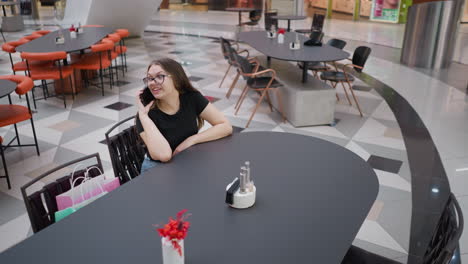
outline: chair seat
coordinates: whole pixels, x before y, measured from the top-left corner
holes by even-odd
[[[40,67],[51,67],[53,64],[53,62],[35,61],[29,61],[29,65],[30,69],[34,69]],[[26,61],[22,61],[14,64],[13,69],[15,72],[18,71],[27,71],[27,65]]]
[[[0,105],[0,127],[2,127],[18,123],[27,120],[31,119],[31,115],[28,108],[24,106],[18,105]]]
[[[101,68],[99,56],[101,54],[95,53],[84,56],[80,61],[79,61],[73,64],[72,65],[73,68],[83,70],[98,70]],[[108,68],[111,64],[106,53],[101,55],[102,63],[102,68]]]
[[[254,26],[258,25],[258,21],[255,22],[251,21],[249,22],[245,22],[240,25]]]
[[[255,89],[259,89],[266,88],[267,84],[270,82],[271,78],[272,77],[258,77],[254,78],[251,78],[247,80],[247,82],[248,86]],[[280,83],[275,79],[270,86],[270,88],[275,88],[281,86],[281,83]]]
[[[346,78],[344,73],[343,72],[329,71],[325,71],[324,73],[323,71],[320,77],[322,80],[334,81],[335,82],[346,81]],[[347,74],[349,82],[350,81],[354,81],[354,77],[352,75],[348,74]]]
[[[330,69],[327,65],[321,62],[309,62],[308,65],[308,69],[314,71],[326,71]],[[299,68],[303,69],[303,62],[299,62],[298,64]]]
[[[117,54],[119,54],[126,53],[127,51],[127,47],[125,46],[117,46],[116,49]]]
[[[111,54],[112,61],[113,60],[117,58],[119,54],[116,52],[112,51]]]
[[[31,69],[30,74],[31,72],[31,78],[34,80],[57,80],[61,78],[60,74],[59,67],[43,67],[39,68]],[[73,74],[73,68],[70,66],[62,66],[61,68],[62,74],[62,78],[66,78]]]

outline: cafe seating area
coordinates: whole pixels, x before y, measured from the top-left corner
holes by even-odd
[[[185,33],[147,30],[139,37],[127,29],[97,24],[84,25],[72,31],[48,25],[6,34],[0,57],[0,237],[0,263],[27,263],[33,256],[49,263],[60,263],[80,250],[81,258],[70,258],[64,263],[79,263],[100,260],[111,263],[150,262],[169,264],[198,263],[300,263],[307,262],[353,264],[459,263],[461,242],[464,238],[464,204],[447,180],[440,153],[419,114],[402,94],[383,81],[386,75],[373,75],[381,48],[371,44],[328,35],[322,14],[314,16],[309,30],[294,23],[308,17],[249,7],[230,7],[224,10],[235,30],[216,37]],[[150,62],[164,57],[172,58],[183,67],[192,85],[230,121],[233,133],[224,138],[197,144],[143,172],[143,163],[152,157],[137,128],[138,92],[145,86]],[[179,222],[177,229],[184,233],[168,233],[170,223]],[[248,207],[240,201],[253,193],[254,197]],[[174,239],[166,246],[164,234],[184,239]],[[212,127],[205,119],[199,133]],[[169,225],[161,223],[169,217]],[[111,248],[112,254],[102,252]]]

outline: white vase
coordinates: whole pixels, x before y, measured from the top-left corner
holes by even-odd
[[[278,34],[278,43],[282,44],[283,42],[284,44],[284,34]]]
[[[184,264],[185,253],[184,252],[184,241],[183,239],[178,242],[181,247],[182,255],[182,257],[179,253],[178,250],[175,249],[172,244],[171,241],[164,237],[161,240],[162,248],[163,264]]]

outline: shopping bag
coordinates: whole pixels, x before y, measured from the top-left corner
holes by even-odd
[[[94,201],[108,193],[102,188],[104,187],[100,186],[98,187],[102,190],[99,194],[92,197],[88,199],[84,199],[82,196],[82,202],[76,204],[72,202],[71,206],[62,210],[55,212],[55,222],[57,222],[61,220],[75,212],[80,209]],[[78,188],[80,189],[80,193],[83,197],[84,196],[83,189],[83,183],[89,181],[89,177],[78,177],[73,181],[70,192],[75,193],[77,188],[74,187],[75,184],[77,180],[83,179],[82,183]],[[95,184],[99,185],[99,182],[96,181],[92,183]]]
[[[67,208],[72,206],[72,204],[78,204],[84,201],[100,194],[102,189],[108,192],[113,190],[120,186],[120,180],[116,177],[106,177],[98,167],[94,166],[86,169],[85,175],[86,181],[82,182],[80,186],[84,189],[84,195],[82,195],[78,192],[72,192],[71,188],[69,191],[68,191],[56,196],[56,201],[58,210],[63,210]],[[91,169],[97,169],[100,173],[100,175],[92,178],[88,176]],[[76,170],[81,164],[75,167],[70,180],[73,181],[74,174]],[[96,186],[95,182],[100,183]],[[97,186],[101,186],[103,189],[97,187]]]

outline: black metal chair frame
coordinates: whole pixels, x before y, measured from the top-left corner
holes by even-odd
[[[119,122],[113,126],[105,133],[106,141],[108,147],[115,176],[119,178],[122,184],[134,178],[140,174],[141,167],[146,151],[146,147],[137,134],[135,126],[131,126],[112,136],[109,135],[119,126],[135,118],[135,116],[131,116]]]
[[[31,224],[33,232],[35,233],[52,224],[55,223],[55,212],[58,210],[55,198],[56,196],[65,192],[71,189],[71,181],[70,183],[71,174],[62,177],[46,185],[40,190],[28,195],[27,190],[28,188],[40,180],[62,169],[86,160],[96,158],[97,163],[82,169],[75,172],[74,178],[85,175],[86,169],[96,166],[104,173],[99,153],[95,153],[81,158],[70,161],[46,172],[37,177],[23,186],[21,187],[21,191],[25,205]],[[97,169],[90,169],[89,174],[90,177],[94,177],[101,174]],[[81,185],[81,179],[76,182]]]
[[[30,103],[28,93],[25,93],[25,94],[27,105],[28,110],[31,116],[30,120],[35,144],[21,144],[18,131],[17,124],[17,123],[13,124],[15,131],[15,136],[5,145],[1,144],[2,153],[2,157],[4,154],[4,149],[6,149],[10,147],[36,147],[36,151],[38,156],[40,156],[40,154],[35,127],[33,119],[33,114],[32,112]],[[12,101],[10,93],[8,96],[9,104],[12,105]],[[8,187],[9,189],[11,188],[9,179],[7,174]],[[17,141],[17,145],[12,145],[12,144],[15,140]],[[4,160],[5,167],[6,169],[6,164]]]
[[[0,176],[0,178],[6,178],[7,182],[8,189],[11,189],[11,185],[8,172],[6,161],[3,148],[3,144],[1,142],[0,144],[0,152],[3,164],[3,168],[4,168],[5,175]]]

